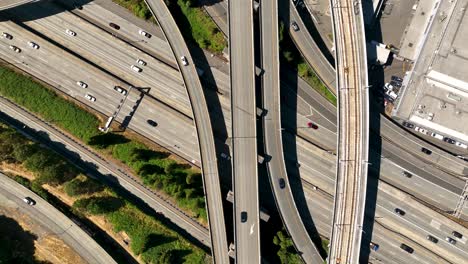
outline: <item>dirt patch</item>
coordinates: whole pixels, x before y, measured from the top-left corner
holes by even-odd
[[[9,174],[19,175],[32,181],[33,180],[35,179],[35,175],[32,173],[28,171],[21,165],[13,163],[11,163],[1,162],[0,165],[1,170],[5,173],[11,173]]]

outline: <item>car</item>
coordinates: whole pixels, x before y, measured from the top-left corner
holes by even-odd
[[[401,82],[393,81],[393,79],[390,83],[390,85],[393,85],[394,87],[401,88],[402,84]]]
[[[22,200],[29,205],[33,206],[33,205],[37,204],[35,203],[37,202],[30,197],[26,197]]]
[[[281,189],[284,189],[285,187],[285,182],[284,178],[280,178],[279,181],[279,185]]]
[[[15,52],[18,53],[22,52],[21,51],[21,49],[13,45],[10,45],[9,48]]]
[[[183,65],[186,66],[188,65],[188,62],[185,56],[181,56],[181,60]]]
[[[430,136],[440,140],[442,140],[445,138],[441,135],[433,132],[429,135],[432,135]]]
[[[421,150],[422,152],[428,155],[431,155],[432,153],[432,151],[426,148],[422,147]]]
[[[145,66],[148,64],[146,62],[140,59],[137,59],[136,62],[140,65]]]
[[[379,249],[379,245],[375,243],[371,242],[370,243],[370,248],[375,251],[377,251]]]
[[[408,178],[411,178],[413,176],[412,173],[405,171],[403,171],[402,174]]]
[[[150,38],[151,38],[152,35],[145,31],[141,29],[140,28],[139,33],[141,35],[145,37]]]
[[[228,154],[224,153],[221,153],[220,156],[225,159],[228,160],[232,159],[231,158]]]
[[[5,39],[12,40],[13,38],[13,36],[11,34],[4,32],[3,31],[2,35]]]
[[[404,210],[403,212],[403,210],[399,208],[395,208],[394,211],[395,213],[401,216],[404,216],[406,214]]]
[[[76,84],[83,88],[87,88],[89,86],[87,84],[81,81],[77,81]]]
[[[296,32],[299,31],[299,26],[298,25],[294,20],[291,24],[292,29]]]
[[[142,70],[142,69],[134,65],[131,65],[131,69],[136,72],[141,72]]]
[[[434,243],[438,243],[438,239],[430,235],[427,235],[426,239]]]
[[[456,240],[450,237],[446,237],[446,241],[453,245],[457,244],[456,243]]]
[[[68,35],[72,36],[76,36],[76,32],[73,31],[69,29],[66,29],[65,31]]]
[[[242,210],[240,217],[241,222],[244,223],[247,221],[247,212],[243,211]]]
[[[311,122],[308,122],[307,125],[308,127],[314,129],[318,129],[318,127],[315,123]]]
[[[414,252],[414,249],[403,243],[400,245],[400,248],[411,254]]]
[[[110,24],[109,22],[109,26],[117,30],[121,29],[120,28],[120,26],[116,24],[111,22]]]
[[[154,127],[156,127],[158,125],[157,122],[154,121],[150,119],[148,119],[147,122],[148,124]]]
[[[460,239],[462,239],[463,235],[460,233],[456,231],[452,231],[452,235],[457,238]]]
[[[448,143],[451,144],[455,144],[456,142],[456,141],[450,138],[446,137],[445,138],[444,136],[443,141]]]
[[[415,125],[411,123],[404,121],[403,121],[402,125],[408,128],[410,128],[410,129],[415,127]]]
[[[128,94],[127,93],[127,91],[121,87],[120,86],[116,86],[115,85],[114,90],[124,95]]]
[[[31,48],[35,49],[39,49],[39,45],[31,41],[29,42],[28,43],[28,44]]]
[[[423,133],[421,134],[428,135],[429,133],[429,131],[423,128],[419,128],[418,132]]]
[[[392,76],[391,79],[393,81],[399,82],[403,82],[403,79],[399,77],[395,76]]]
[[[85,98],[88,99],[88,100],[93,102],[96,101],[96,98],[93,96],[87,93],[86,95],[85,93]]]
[[[466,144],[460,142],[456,142],[455,144],[457,147],[461,147],[462,148],[467,149],[468,147]]]

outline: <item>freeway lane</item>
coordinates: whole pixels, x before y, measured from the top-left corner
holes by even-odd
[[[277,0],[262,2],[261,13],[261,39],[262,61],[262,68],[265,72],[262,76],[263,108],[268,112],[263,118],[264,132],[264,142],[265,154],[271,157],[267,164],[267,169],[277,206],[286,228],[292,239],[297,250],[302,253],[301,256],[306,263],[321,263],[323,260],[308,234],[300,216],[294,201],[286,169],[283,153],[283,144],[282,139],[280,87],[279,60],[278,15],[278,9]],[[284,186],[281,186],[280,181],[284,181]]]
[[[231,83],[232,149],[232,161],[234,201],[234,229],[236,263],[260,263],[260,241],[259,208],[257,157],[256,103],[255,94],[254,32],[253,11],[253,0],[244,0],[242,1],[228,1],[229,18],[228,22],[229,26],[230,79]]]
[[[36,222],[48,229],[60,238],[86,261],[89,263],[100,263],[105,264],[116,263],[109,254],[78,226],[62,213],[40,197],[2,173],[0,173],[0,200],[8,200],[14,203],[16,208],[27,215]],[[37,201],[34,206],[27,205],[22,199],[27,196]]]
[[[165,35],[177,60],[189,97],[193,113],[195,125],[198,137],[198,146],[200,151],[201,167],[203,177],[208,219],[210,228],[211,246],[214,262],[223,263],[228,263],[228,247],[221,192],[220,180],[219,176],[216,152],[212,127],[204,93],[195,67],[189,51],[181,34],[164,1],[160,0],[145,0],[146,3]],[[186,55],[186,64],[181,61]]]

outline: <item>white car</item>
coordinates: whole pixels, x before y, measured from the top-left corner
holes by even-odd
[[[89,94],[86,94],[85,97],[87,99],[90,101],[94,102],[95,100],[96,102],[96,98],[93,96]]]
[[[15,46],[11,45],[8,47],[14,51],[14,52],[19,53],[21,52],[21,49]]]
[[[116,86],[115,85],[114,90],[124,95],[128,94],[127,93],[127,91],[121,87],[120,86]]]
[[[35,203],[37,202],[30,197],[26,197],[22,200],[29,205],[33,206],[33,205],[37,204]]]
[[[131,65],[131,69],[136,72],[141,72],[142,70],[142,69],[134,65]]]
[[[137,59],[136,62],[140,65],[145,66],[148,64],[146,62],[140,59]]]
[[[28,45],[32,48],[35,49],[39,49],[39,45],[35,43],[30,41],[29,43],[28,41]]]
[[[182,56],[181,59],[183,65],[186,66],[188,65],[188,62],[185,56]]]
[[[148,38],[151,38],[151,34],[150,34],[147,32],[141,29],[139,30],[139,34]]]
[[[9,40],[11,40],[13,38],[12,35],[9,34],[5,32],[3,32],[2,35],[3,37]]]
[[[220,156],[225,159],[228,160],[232,159],[231,158],[230,156],[225,153],[221,153]]]
[[[87,88],[89,86],[87,84],[81,81],[77,81],[76,84],[83,88]]]
[[[465,144],[457,141],[455,144],[455,145],[464,149],[468,149],[468,146]]]
[[[76,36],[76,32],[73,31],[69,29],[65,29],[67,30],[65,31],[68,35],[72,36]]]

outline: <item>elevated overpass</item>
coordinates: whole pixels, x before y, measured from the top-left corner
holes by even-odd
[[[11,8],[24,4],[40,1],[41,0],[1,0],[0,3],[0,11],[3,10]]]
[[[338,120],[337,177],[335,184],[335,191],[331,238],[330,243],[329,263],[333,264],[346,263],[359,263],[360,246],[362,237],[362,228],[364,216],[368,165],[368,150],[369,112],[368,87],[364,25],[362,17],[362,7],[360,3],[353,0],[331,0],[331,12],[332,16],[336,51],[336,66],[338,105]]]
[[[280,104],[279,49],[278,20],[278,4],[276,0],[271,1],[262,1],[260,10],[261,30],[261,38],[262,68],[264,71],[262,78],[263,107],[267,112],[263,119],[263,124],[264,144],[265,154],[272,158],[267,163],[267,169],[276,204],[283,222],[288,232],[291,236],[295,246],[298,252],[302,252],[301,257],[307,263],[322,263],[323,261],[317,249],[308,234],[296,206],[289,182],[283,152],[282,132]],[[284,181],[284,187],[280,185],[280,181]]]
[[[254,0],[244,0],[242,1],[228,1],[228,10],[230,69],[232,130],[232,153],[234,204],[234,232],[236,263],[260,263],[260,238],[259,215],[258,175],[257,168],[257,145],[255,79],[253,15]]]
[[[195,66],[187,46],[177,25],[163,0],[145,0],[148,7],[157,21],[165,36],[174,54],[185,84],[189,97],[193,113],[198,139],[201,161],[201,168],[203,176],[204,187],[206,199],[208,219],[210,230],[212,255],[215,263],[229,263],[227,239],[219,177],[216,152],[212,127],[203,89],[199,80]],[[188,66],[183,66],[181,60],[181,56],[185,56],[188,62]]]

